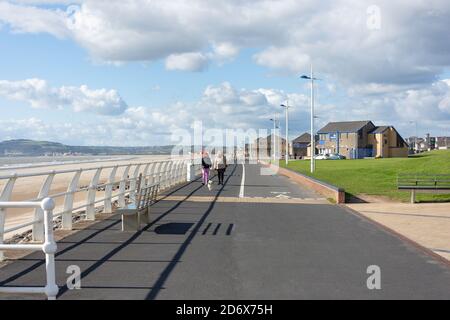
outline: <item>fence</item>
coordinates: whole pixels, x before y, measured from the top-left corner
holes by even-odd
[[[0,244],[0,250],[29,250],[38,251],[42,250],[45,254],[46,264],[46,287],[0,287],[0,292],[5,293],[42,293],[46,294],[49,300],[55,300],[59,290],[55,280],[55,266],[54,255],[58,249],[53,237],[53,210],[55,206],[54,202],[51,198],[47,198],[39,202],[0,202],[0,209],[11,208],[33,208],[42,210],[44,218],[44,242],[41,244]]]
[[[119,208],[125,205],[127,195],[133,201],[135,196],[137,180],[141,173],[143,177],[144,185],[159,184],[161,191],[188,180],[199,173],[201,166],[188,159],[177,160],[155,161],[144,163],[132,163],[121,165],[44,172],[17,174],[0,176],[0,181],[5,185],[0,195],[0,201],[8,203],[14,194],[14,188],[20,180],[36,177],[44,178],[36,199],[23,199],[19,201],[36,202],[51,197],[55,201],[57,208],[52,215],[52,220],[61,216],[61,229],[71,230],[74,214],[79,212],[85,220],[95,220],[96,210],[103,205],[103,213],[112,213],[113,202],[117,200]],[[4,235],[26,228],[32,229],[32,241],[43,242],[45,237],[44,227],[45,223],[44,210],[38,206],[34,210],[33,218],[29,221],[5,228],[6,212],[10,207],[5,204],[0,208],[0,246],[4,241]],[[67,178],[61,191],[51,192],[54,180],[63,175]],[[80,186],[80,178],[88,173],[89,177],[85,180],[90,182],[87,186]],[[0,250],[0,261],[3,261],[3,254]],[[98,197],[99,191],[103,192],[104,196]],[[83,200],[79,198],[84,195]]]

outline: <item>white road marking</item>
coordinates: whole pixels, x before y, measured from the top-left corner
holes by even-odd
[[[239,198],[244,198],[244,194],[245,180],[245,164],[242,164],[243,167],[242,176],[240,188]]]

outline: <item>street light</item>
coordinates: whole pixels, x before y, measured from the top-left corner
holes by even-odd
[[[273,155],[274,162],[276,162],[276,137],[275,132],[276,134],[276,129],[278,129],[276,115],[275,117],[270,119],[274,124],[274,127],[272,135],[273,137],[273,146],[271,142],[271,147]]]
[[[287,105],[281,104],[281,107],[285,108],[286,114],[286,138],[285,157],[285,161],[287,167],[289,163],[289,140],[288,136],[289,124],[289,110],[290,106],[288,101],[286,104]]]
[[[413,122],[415,125],[415,137],[414,146],[415,152],[413,153],[418,153],[417,140],[418,142],[418,127],[417,120],[413,120],[409,122],[412,124]]]
[[[321,79],[314,78],[313,67],[312,63],[311,66],[311,72],[310,76],[303,75],[299,78],[309,80],[311,81],[311,135],[311,173],[314,173],[315,169],[315,158],[314,160],[315,152],[315,143],[314,122],[314,117],[315,119],[314,112],[314,82],[315,80],[319,80]]]

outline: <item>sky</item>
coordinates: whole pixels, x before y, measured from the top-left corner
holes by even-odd
[[[0,0],[0,141],[20,138],[54,141],[72,145],[144,146],[172,144],[171,135],[179,129],[189,129],[195,121],[202,121],[204,128],[233,129],[268,129],[272,127],[271,118],[278,116],[284,131],[284,111],[280,104],[290,103],[289,136],[293,138],[310,129],[310,91],[308,82],[299,77],[309,73],[312,63],[316,78],[316,126],[320,128],[330,121],[372,120],[376,125],[393,125],[405,137],[429,133],[435,136],[450,135],[450,2],[446,0],[372,1],[326,0],[320,2],[309,0],[227,0],[170,0]]]

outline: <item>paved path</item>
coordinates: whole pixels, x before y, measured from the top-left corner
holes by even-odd
[[[419,250],[342,207],[328,204],[319,196],[294,184],[282,176],[260,176],[261,167],[254,165],[245,165],[245,188],[241,188],[243,165],[228,168],[225,186],[210,191],[198,181],[180,187],[153,207],[153,222],[137,233],[120,233],[120,217],[113,216],[58,242],[57,271],[58,284],[62,287],[59,299],[336,299],[425,298],[450,299],[450,269]],[[0,285],[41,285],[44,281],[42,254],[36,253],[0,269]],[[66,276],[65,271],[68,265],[78,265],[82,271],[82,290],[68,290],[64,287]],[[367,268],[370,264],[381,267],[381,290],[367,290]],[[256,196],[260,201],[253,201]]]

